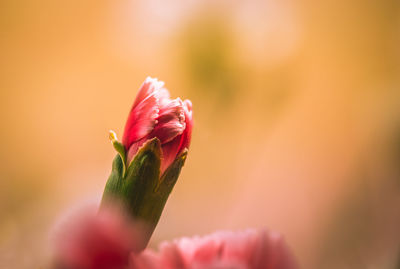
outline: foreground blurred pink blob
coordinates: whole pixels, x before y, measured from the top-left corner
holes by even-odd
[[[141,86],[130,112],[128,119],[125,126],[122,142],[127,152],[127,158],[128,166],[140,147],[148,140],[156,137],[161,141],[163,157],[161,165],[161,173],[163,173],[175,159],[184,149],[189,147],[193,122],[192,115],[192,105],[190,100],[183,101],[179,98],[171,100],[169,92],[164,86],[164,82],[148,77]]]
[[[177,239],[172,242],[165,242],[160,245],[160,251],[156,253],[148,249],[138,254],[137,250],[142,246],[141,232],[144,227],[124,218],[124,213],[113,207],[105,207],[99,212],[93,209],[86,209],[70,217],[67,223],[62,224],[56,238],[55,253],[55,268],[60,269],[155,269],[159,268],[172,269],[291,269],[297,268],[292,255],[282,237],[278,234],[265,231],[249,230],[239,232],[223,231],[202,237],[185,238]]]
[[[138,248],[141,242],[139,232],[136,225],[124,218],[120,211],[112,207],[104,208],[99,212],[93,208],[86,208],[69,217],[67,221],[61,224],[56,235],[55,242],[55,268],[60,269],[100,269],[123,268],[127,266],[128,260],[130,253]]]
[[[130,269],[160,268],[173,269],[214,269],[218,268],[223,269],[293,269],[297,268],[295,261],[286,244],[280,235],[265,231],[248,230],[240,232],[232,232],[228,231],[218,232],[204,237],[184,238],[176,240],[170,243],[162,243],[158,254],[148,250],[145,251],[139,255],[132,254]]]

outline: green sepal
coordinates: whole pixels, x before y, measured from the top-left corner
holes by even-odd
[[[114,160],[111,174],[106,185],[103,196],[102,204],[111,200],[115,203],[122,204],[125,211],[130,217],[145,224],[146,230],[142,232],[145,239],[145,246],[150,238],[159,220],[167,200],[179,176],[181,169],[185,162],[187,154],[186,149],[181,153],[160,177],[160,168],[162,155],[161,144],[158,138],[153,138],[145,143],[139,150],[133,160],[128,167],[124,174],[124,163],[120,154],[117,155]]]
[[[104,190],[101,204],[107,203],[106,202],[118,200],[118,198],[122,184],[123,180],[124,164],[120,155],[118,154],[117,154],[114,159],[112,165],[112,170],[110,175],[106,183],[105,189]]]
[[[157,179],[157,183],[153,182],[145,187],[146,192],[140,195],[141,199],[139,204],[135,205],[134,212],[134,217],[145,222],[147,229],[144,233],[146,244],[149,240],[151,236],[157,225],[169,196],[179,176],[181,169],[185,162],[187,154],[187,150],[184,150],[175,160],[164,173],[161,178],[162,179]],[[136,203],[139,199],[135,201]]]
[[[147,141],[145,145],[141,148],[139,150],[137,154],[129,166],[121,190],[121,195],[126,202],[126,206],[131,215],[131,216],[145,220],[146,222],[151,221],[147,217],[144,211],[147,201],[147,196],[152,194],[159,181],[161,160],[161,144],[158,138],[154,138],[151,140]]]
[[[114,202],[122,203],[127,209],[134,210],[134,207],[139,205],[141,197],[147,188],[154,188],[158,182],[161,159],[161,147],[160,142],[156,137],[146,142],[138,151],[136,155],[130,164],[127,170],[123,158],[119,152],[114,159],[111,173],[107,181],[103,195],[102,203],[106,200],[118,200]],[[132,213],[133,216],[137,214]]]
[[[185,162],[187,157],[188,151],[189,150],[185,149],[182,152],[167,169],[163,174],[157,186],[155,191],[165,193],[169,192],[168,194],[171,192],[180,174],[180,172]]]
[[[110,130],[109,135],[109,137],[112,143],[114,148],[120,156],[122,160],[123,168],[122,174],[123,176],[125,175],[127,159],[126,158],[126,153],[124,145],[118,141],[117,137],[114,131]]]
[[[126,157],[125,148],[119,141],[115,141],[114,143],[113,141],[113,146],[118,153],[120,157],[122,160],[122,169],[123,167],[122,175],[125,175],[126,167]]]

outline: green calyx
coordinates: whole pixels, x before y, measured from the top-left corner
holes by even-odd
[[[118,153],[122,161],[122,169],[123,169],[122,174],[124,177],[126,170],[126,161],[127,163],[126,157],[125,146],[124,148],[123,144],[118,141],[116,133],[114,131],[110,130],[109,133],[109,138],[114,148]]]
[[[138,151],[131,163],[126,167],[126,159],[125,148],[116,139],[112,142],[118,154],[114,159],[111,173],[105,187],[102,200],[102,207],[111,202],[121,204],[128,215],[136,221],[144,222],[146,229],[146,245],[158,222],[166,202],[178,178],[187,156],[187,149],[180,153],[174,161],[161,176],[160,169],[162,155],[161,144],[158,138],[153,138],[145,143]]]

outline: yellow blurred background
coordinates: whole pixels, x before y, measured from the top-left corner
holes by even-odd
[[[45,268],[49,259],[49,235],[55,223],[67,211],[88,201],[99,202],[115,153],[108,139],[108,130],[113,128],[121,137],[125,121],[139,86],[148,75],[164,80],[173,97],[192,99],[195,121],[191,150],[181,176],[167,204],[151,243],[154,248],[161,241],[180,236],[202,235],[220,229],[266,228],[282,233],[293,250],[302,268],[328,269],[355,268],[400,268],[400,2],[396,0],[374,1],[316,0],[178,1],[146,0],[101,1],[79,0],[2,0],[0,4],[0,86],[1,149],[0,154],[0,268]]]

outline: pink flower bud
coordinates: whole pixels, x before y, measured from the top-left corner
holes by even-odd
[[[161,173],[163,173],[175,159],[184,149],[189,147],[193,122],[192,115],[192,103],[188,100],[183,101],[179,98],[171,100],[168,90],[164,86],[164,82],[148,77],[141,86],[133,105],[126,123],[122,141],[127,153],[127,166],[131,162],[140,147],[148,140],[156,137],[161,141],[162,152]]]

